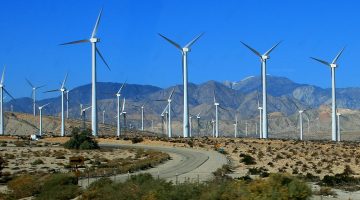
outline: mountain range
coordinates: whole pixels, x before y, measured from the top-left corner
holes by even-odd
[[[258,116],[258,102],[261,103],[261,79],[257,76],[252,76],[236,82],[226,81],[222,82],[210,81],[200,84],[189,84],[189,100],[190,114],[195,115],[199,113],[202,120],[208,121],[215,117],[215,113],[213,104],[214,92],[216,99],[224,109],[220,109],[220,120],[225,121],[229,124],[233,123],[235,113],[240,120],[251,120],[255,121]],[[323,88],[312,85],[296,83],[287,78],[274,76],[269,75],[267,80],[268,92],[268,111],[269,115],[279,116],[296,121],[296,114],[299,109],[305,109],[309,110],[309,116],[314,118],[319,117],[320,109],[324,110],[331,102],[331,90],[327,88]],[[180,129],[181,125],[175,123],[182,121],[182,85],[176,85],[168,88],[164,88],[148,85],[130,84],[129,82],[123,89],[121,96],[126,98],[126,104],[125,109],[128,115],[128,120],[138,127],[140,122],[140,106],[145,104],[145,109],[146,125],[150,126],[151,121],[157,126],[161,121],[160,114],[165,107],[167,102],[159,101],[167,99],[172,89],[175,89],[172,102],[174,123],[174,129]],[[116,94],[122,83],[99,82],[97,86],[99,117],[101,119],[102,110],[105,110],[105,119],[107,123],[115,123],[116,109]],[[69,114],[70,118],[80,118],[80,104],[88,105],[91,104],[91,84],[76,87],[69,91]],[[337,104],[339,108],[352,110],[356,110],[360,108],[360,88],[339,88],[337,91]],[[8,101],[4,106],[6,110],[10,110],[11,104],[14,112],[32,113],[32,99],[26,97]],[[38,100],[37,105],[42,105],[46,103],[51,103],[44,112],[47,115],[59,116],[61,111],[61,96],[53,98]],[[276,128],[281,129],[281,123],[279,123]],[[312,115],[313,111],[317,113]],[[223,128],[224,130],[232,128]]]

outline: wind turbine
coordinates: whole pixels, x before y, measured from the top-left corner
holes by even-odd
[[[175,88],[173,88],[168,98],[169,99],[156,100],[159,101],[167,101],[168,103],[162,114],[167,113],[167,115],[168,119],[166,121],[168,122],[167,126],[168,124],[167,130],[168,128],[168,137],[172,137],[172,128],[171,123],[172,125],[171,120],[171,112],[172,108],[171,107],[172,97],[175,90]]]
[[[299,117],[300,131],[300,140],[303,140],[303,125],[302,114],[304,111],[305,110],[301,110],[297,111],[299,112]]]
[[[46,107],[46,106],[50,104],[51,103],[48,103],[44,105],[38,107],[39,111],[39,135],[42,136],[42,109]]]
[[[270,58],[269,54],[280,44],[280,42],[275,45],[263,54],[262,55],[257,51],[251,47],[246,44],[242,42],[241,43],[249,49],[259,57],[260,57],[261,65],[262,73],[261,71],[262,79],[262,99],[263,97],[262,106],[262,130],[263,138],[268,138],[268,127],[267,122],[268,124],[267,115],[267,97],[266,78],[266,60]]]
[[[121,133],[120,122],[120,115],[121,113],[120,108],[121,110],[120,100],[121,92],[126,83],[126,80],[121,86],[117,93],[116,92],[117,102],[117,137],[119,137]]]
[[[144,131],[144,105],[145,105],[144,103],[141,107],[141,130]]]
[[[164,36],[160,34],[159,35],[174,46],[181,51],[182,55],[182,61],[183,81],[183,104],[184,102],[183,109],[183,137],[189,137],[189,117],[188,98],[188,86],[187,88],[188,82],[188,78],[187,59],[187,53],[190,52],[190,47],[204,34],[202,33],[196,37],[183,47],[180,46],[180,45]]]
[[[100,39],[96,37],[97,32],[100,20],[102,13],[102,8],[97,18],[94,28],[90,37],[90,39],[84,39],[61,44],[61,45],[65,45],[82,43],[86,43],[90,42],[92,47],[92,105],[91,109],[92,117],[91,121],[92,127],[92,134],[95,136],[99,135],[98,134],[98,129],[97,110],[97,102],[96,89],[97,75],[96,62],[97,56],[95,55],[99,55],[100,58],[108,68],[110,70],[109,66],[103,57],[96,45],[96,43],[100,41]]]
[[[341,134],[340,123],[340,119],[341,113],[337,112],[337,131],[338,137],[337,135],[338,141],[341,141]]]
[[[200,136],[200,116],[201,112],[200,112],[196,115],[197,121],[198,135],[199,138]]]
[[[237,132],[238,124],[237,115],[235,115],[235,119],[234,130],[234,137],[237,138]]]
[[[45,86],[45,85],[38,86],[34,86],[27,78],[26,80],[27,82],[32,89],[32,94],[31,94],[33,101],[33,116],[36,116],[36,90]]]
[[[64,107],[64,95],[66,90],[65,86],[65,82],[66,84],[68,74],[66,74],[64,79],[61,85],[60,89],[58,89],[50,90],[43,93],[54,92],[60,91],[61,93],[61,135],[62,137],[65,136],[65,124]]]
[[[4,93],[4,92],[9,95],[12,99],[14,99],[12,95],[5,89],[4,81],[5,71],[5,67],[4,67],[0,83],[0,111],[1,109],[0,116],[0,135],[4,135],[4,120],[3,113],[4,115],[3,109]]]
[[[103,110],[102,113],[102,123],[105,124],[105,110]]]
[[[220,105],[216,100],[216,98],[215,91],[212,93],[214,94],[214,98],[213,101],[214,99],[215,113],[215,137],[218,138],[219,136],[219,128],[218,113],[218,107],[224,110],[226,110],[226,109],[220,106]]]
[[[86,128],[86,122],[85,124],[86,120],[86,110],[90,109],[91,107],[92,106],[85,107],[87,108],[82,108],[83,107],[81,103],[81,112],[83,126],[83,130],[87,129]]]
[[[336,96],[335,89],[336,91],[335,74],[335,70],[337,67],[337,61],[341,55],[345,48],[345,46],[336,56],[331,63],[312,57],[310,57],[310,58],[319,62],[330,67],[331,69],[332,90],[332,141],[339,141],[338,137],[337,139],[336,120]]]
[[[215,122],[213,118],[211,122],[212,126],[212,137],[215,137]]]

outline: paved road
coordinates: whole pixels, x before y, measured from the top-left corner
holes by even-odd
[[[157,166],[157,167],[145,170],[130,174],[146,173],[150,173],[155,177],[163,178],[169,181],[178,182],[182,182],[186,180],[193,181],[203,181],[208,180],[213,177],[211,172],[213,172],[228,162],[225,156],[215,151],[208,151],[197,149],[189,148],[173,147],[155,146],[151,145],[135,144],[100,144],[100,146],[105,147],[127,147],[136,148],[151,149],[161,151],[167,153],[171,156],[171,160],[168,161],[163,164]],[[127,179],[129,175],[127,174],[122,174],[120,175],[112,176],[111,179],[118,181],[123,181]],[[96,180],[96,178],[92,178],[88,179],[81,179],[78,184],[85,187],[90,183]]]

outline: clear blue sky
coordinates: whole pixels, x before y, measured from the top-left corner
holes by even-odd
[[[98,32],[101,41],[98,46],[111,67],[111,73],[100,61],[98,65],[98,81],[122,82],[127,78],[130,83],[148,84],[164,87],[182,83],[180,52],[157,35],[158,32],[163,34],[183,45],[199,33],[205,32],[204,36],[194,45],[189,55],[189,82],[200,83],[210,80],[239,80],[247,76],[260,74],[260,61],[239,42],[243,41],[263,52],[282,39],[282,44],[273,52],[268,63],[268,74],[287,77],[297,82],[313,84],[323,87],[330,87],[330,70],[324,66],[309,59],[310,55],[330,61],[343,46],[347,44],[347,48],[339,61],[340,66],[337,71],[338,87],[360,87],[360,66],[356,63],[360,53],[359,1],[326,0],[322,1],[305,0],[301,1],[257,1],[253,0],[231,1],[205,0],[201,1],[187,0],[140,1],[136,0],[81,1],[67,0],[56,1],[48,0],[15,0],[2,2],[0,9],[0,34],[2,40],[0,50],[0,64],[7,64],[6,86],[15,97],[30,96],[30,90],[24,79],[26,77],[36,84],[47,84],[46,89],[52,89],[57,87],[68,70],[69,74],[68,88],[90,83],[91,78],[90,45],[84,44],[69,46],[59,46],[58,44],[74,40],[89,38],[100,8],[104,7],[103,17]],[[40,94],[42,99],[50,95]]]

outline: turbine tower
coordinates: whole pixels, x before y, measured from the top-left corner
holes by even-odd
[[[337,136],[339,142],[340,140],[341,142],[341,136],[340,123],[340,119],[341,113],[337,112],[337,130],[338,138]]]
[[[4,96],[4,92],[9,95],[12,99],[14,99],[12,95],[5,89],[4,81],[5,71],[5,67],[4,67],[0,83],[0,135],[4,135],[4,119],[3,114],[4,116],[3,108]]]
[[[121,110],[120,100],[121,92],[126,83],[126,80],[121,86],[117,93],[116,92],[117,102],[117,137],[119,137],[121,133],[120,124],[120,115],[121,111],[120,108]]]
[[[91,111],[92,116],[91,120],[92,134],[95,136],[99,135],[98,134],[98,129],[97,110],[97,102],[96,89],[97,75],[96,62],[97,56],[95,55],[99,55],[99,56],[104,63],[108,68],[110,70],[109,66],[103,57],[98,48],[96,45],[100,40],[100,39],[96,37],[96,35],[102,13],[102,8],[97,18],[94,28],[90,37],[90,39],[84,39],[61,44],[61,45],[65,45],[82,43],[86,43],[90,42],[92,47],[92,95],[91,99],[92,99]]]
[[[259,138],[261,139],[263,138],[262,125],[262,109],[263,109],[260,105],[259,99],[259,95],[257,91],[257,104],[259,112]]]
[[[105,110],[103,110],[102,113],[102,124],[105,124]]]
[[[58,89],[50,90],[43,93],[54,92],[60,91],[61,93],[61,137],[64,137],[65,135],[65,123],[64,106],[64,100],[66,88],[65,87],[65,82],[66,84],[68,74],[67,73],[61,85],[60,89]]]
[[[192,117],[193,117],[190,113],[189,115],[189,136],[192,137]]]
[[[330,67],[331,71],[332,89],[332,141],[339,141],[339,139],[337,138],[337,134],[336,125],[337,127],[336,120],[336,91],[335,93],[336,88],[335,75],[335,70],[337,67],[337,61],[341,55],[345,48],[343,48],[336,56],[331,63],[325,61],[312,57],[310,57],[310,58],[319,62]]]
[[[145,105],[144,103],[141,107],[141,131],[144,131],[144,105]]]
[[[302,114],[304,111],[305,110],[301,110],[297,111],[299,112],[299,119],[300,133],[300,140],[303,140],[303,123]]]
[[[32,94],[31,94],[33,102],[33,116],[36,116],[36,90],[45,86],[45,85],[38,86],[34,86],[27,78],[26,80],[27,82],[32,89]]]
[[[39,111],[39,136],[42,136],[42,109],[46,107],[46,106],[50,104],[51,103],[48,103],[44,105],[38,107]]]
[[[246,44],[242,42],[240,42],[258,56],[260,57],[261,65],[262,73],[261,71],[262,77],[262,100],[263,98],[262,105],[262,130],[263,138],[268,138],[268,127],[267,122],[268,124],[267,115],[267,97],[266,78],[266,61],[270,58],[269,54],[280,44],[280,42],[275,45],[263,54],[262,55],[257,51],[251,47]]]
[[[182,55],[182,61],[183,81],[183,104],[184,102],[183,109],[183,137],[189,137],[189,117],[188,98],[188,86],[187,88],[188,82],[188,78],[187,59],[187,53],[190,52],[190,47],[204,34],[202,33],[196,37],[183,47],[180,46],[180,45],[164,36],[160,34],[159,35],[174,46],[181,51]]]

